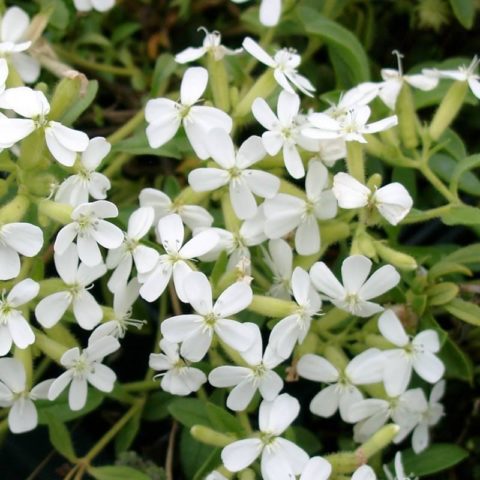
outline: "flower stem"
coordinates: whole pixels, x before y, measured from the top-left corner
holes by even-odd
[[[120,128],[107,138],[107,141],[112,144],[114,144],[127,137],[136,130],[137,127],[143,122],[144,118],[144,111],[145,110],[141,109]]]
[[[347,167],[350,174],[361,183],[365,183],[365,175],[364,164],[363,147],[359,142],[355,142],[347,142]]]

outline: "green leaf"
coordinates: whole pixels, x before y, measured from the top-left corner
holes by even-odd
[[[157,61],[156,61],[151,84],[151,95],[154,97],[158,96],[162,87],[164,86],[169,78],[173,73],[176,69],[178,65],[171,54],[164,53],[158,57]]]
[[[453,226],[454,225],[480,225],[480,208],[469,206],[456,206],[451,208],[448,212],[441,217],[442,221],[447,225]]]
[[[438,140],[439,144],[443,144],[443,150],[456,160],[459,161],[466,157],[467,153],[466,148],[463,141],[459,135],[451,129],[447,129],[441,136]]]
[[[206,409],[208,417],[209,418],[214,429],[218,430],[225,434],[232,433],[244,434],[244,430],[239,421],[236,417],[222,408],[212,403],[208,402],[206,406]]]
[[[154,149],[149,144],[145,132],[142,130],[141,132],[127,139],[114,144],[112,148],[112,153],[117,152],[121,152],[136,155],[150,155],[168,157],[180,159],[181,155],[180,151],[175,141],[172,141],[162,147]]]
[[[221,449],[214,449],[205,461],[201,466],[196,472],[193,480],[205,480],[208,474],[220,465],[222,464],[220,453],[221,453]]]
[[[331,20],[313,9],[308,7],[301,6],[297,8],[297,13],[307,32],[320,38],[327,44],[331,56],[335,59],[338,68],[344,68],[348,70],[348,81],[345,86],[351,86],[369,80],[370,76],[368,58],[361,44],[355,35],[345,28],[336,22]]]
[[[459,189],[472,195],[480,196],[480,181],[475,174],[469,171],[461,172],[456,180],[454,178],[455,173],[461,164],[451,157],[441,153],[439,153],[432,156],[430,163],[432,170],[443,180],[455,186],[451,188]]]
[[[98,89],[99,85],[97,80],[89,80],[85,94],[85,95],[75,102],[67,111],[60,120],[62,124],[67,125],[72,125],[80,116],[92,103],[96,96]]]
[[[412,473],[419,476],[430,475],[448,469],[464,460],[468,457],[468,452],[457,445],[453,444],[439,444],[432,445],[422,453],[416,454],[410,449],[402,452],[402,458],[405,469],[405,473],[409,474]]]
[[[138,433],[140,428],[142,415],[142,409],[139,409],[128,421],[115,438],[115,452],[118,456],[119,453],[126,451],[130,448]]]
[[[454,14],[458,21],[467,29],[471,29],[473,25],[475,16],[475,0],[450,0],[450,4]]]
[[[453,378],[468,382],[472,385],[473,379],[473,365],[470,359],[453,340],[451,340],[448,336],[441,350],[438,355],[445,365],[447,378]]]
[[[470,171],[480,166],[480,154],[476,154],[465,158],[457,164],[452,174],[450,184],[451,190],[456,192],[458,189],[463,187],[468,183],[473,187],[475,184],[475,192],[472,194],[480,195],[479,189],[480,185],[480,181],[476,175]],[[468,193],[472,193],[467,191]]]
[[[455,283],[449,282],[443,282],[432,286],[428,288],[426,292],[428,297],[428,301],[429,305],[434,306],[444,305],[454,299],[458,295],[459,291],[459,287]]]
[[[212,455],[212,450],[219,451],[217,448],[203,444],[195,440],[187,429],[183,429],[180,438],[180,457],[182,468],[186,478],[193,479],[197,473],[202,467],[207,459]]]
[[[70,434],[64,423],[63,423],[54,415],[50,413],[46,415],[48,424],[49,438],[52,445],[59,453],[72,462],[77,458],[75,452]]]
[[[294,426],[289,428],[286,433],[285,437],[293,442],[301,448],[305,450],[310,456],[320,451],[322,445],[321,444],[316,435],[306,428],[298,426]]]
[[[104,398],[104,394],[97,390],[89,387],[86,405],[81,410],[73,411],[69,408],[67,392],[63,392],[61,396],[56,401],[40,400],[36,402],[39,420],[39,424],[48,425],[48,416],[54,416],[59,422],[66,422],[83,416],[96,409],[102,402]]]
[[[472,275],[472,271],[460,263],[447,261],[443,261],[436,264],[429,270],[428,275],[429,280],[433,281],[446,275],[449,275],[453,274],[458,273],[468,276]]]
[[[60,30],[64,30],[68,27],[69,23],[70,12],[66,5],[64,1],[60,0],[41,0],[40,4],[43,10],[51,9],[52,13],[49,18],[48,24]]]
[[[480,326],[480,307],[473,303],[458,298],[453,300],[448,304],[443,306],[449,313],[457,318],[473,325]]]
[[[206,404],[200,400],[188,398],[177,398],[170,403],[168,410],[175,419],[183,425],[189,428],[198,424],[213,427],[208,414]]]
[[[458,249],[444,257],[443,261],[464,264],[468,265],[475,264],[480,264],[480,243],[477,243]]]
[[[109,466],[97,467],[89,469],[88,472],[92,477],[98,480],[149,480],[152,478],[150,476],[140,471],[130,467],[126,466],[122,466]]]

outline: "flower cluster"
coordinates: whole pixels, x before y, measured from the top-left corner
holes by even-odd
[[[156,339],[148,364],[161,389],[175,397],[228,388],[224,405],[242,418],[258,410],[258,424],[220,444],[222,473],[243,471],[259,459],[262,478],[269,480],[327,480],[335,469],[333,458],[307,454],[288,432],[302,409],[299,400],[286,391],[286,383],[313,381],[321,385],[308,406],[312,415],[327,418],[339,413],[341,420],[353,426],[353,441],[364,445],[390,422],[396,425],[388,441],[398,444],[410,436],[413,450],[418,454],[430,445],[430,429],[442,419],[445,366],[439,354],[442,347],[441,327],[406,320],[411,306],[407,295],[417,263],[406,254],[385,245],[393,229],[409,218],[414,202],[405,184],[365,173],[365,148],[375,148],[381,137],[397,132],[403,88],[434,89],[443,77],[467,83],[477,97],[480,89],[474,64],[457,72],[429,70],[408,76],[399,68],[382,70],[382,81],[363,83],[343,93],[337,103],[318,111],[302,108],[302,95],[314,100],[315,86],[301,71],[301,55],[292,48],[270,49],[247,37],[236,51],[223,46],[219,32],[206,32],[202,47],[185,49],[174,58],[180,64],[208,59],[208,68],[194,66],[184,69],[177,94],[147,100],[142,131],[152,152],[179,143],[189,161],[185,188],[172,198],[159,188],[145,187],[125,204],[114,195],[115,185],[104,168],[118,152],[105,137],[90,137],[64,120],[65,97],[78,95],[77,78],[64,78],[53,95],[16,83],[19,78],[32,84],[41,72],[35,59],[27,55],[31,44],[23,36],[30,19],[15,6],[2,16],[0,34],[0,86],[0,148],[18,176],[18,189],[10,188],[8,202],[0,208],[0,279],[4,291],[0,303],[0,405],[8,409],[8,424],[13,433],[31,430],[39,423],[35,401],[56,402],[64,395],[72,412],[84,409],[91,389],[110,394],[116,382],[115,358],[124,354],[121,344],[132,328],[140,329],[148,322],[131,317],[141,311],[136,306],[161,300],[160,324],[148,325]],[[258,62],[263,78],[239,91],[241,98],[227,109],[215,100],[215,92],[230,95],[228,82],[222,86],[211,71],[234,54],[239,61]],[[32,382],[32,347],[64,370],[55,378]],[[282,1],[261,1],[260,22],[271,26],[281,21]],[[376,475],[363,458],[348,471],[354,480],[372,480]],[[106,11],[114,1],[74,0],[78,11]],[[396,479],[407,479],[398,453],[395,462]],[[206,478],[227,478],[218,470]],[[164,308],[169,297],[174,315]],[[437,121],[432,140],[440,128]]]

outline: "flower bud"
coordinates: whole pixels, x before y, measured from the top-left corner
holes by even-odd
[[[228,75],[225,66],[225,62],[223,59],[217,60],[213,51],[208,52],[208,65],[209,77],[211,84],[211,89],[215,106],[228,113],[230,109],[230,97]]]
[[[417,129],[418,119],[415,111],[415,107],[410,86],[404,81],[396,103],[396,109],[399,121],[400,138],[403,144],[406,148],[415,149],[418,145]]]
[[[273,92],[277,84],[274,78],[272,69],[269,69],[263,73],[253,85],[240,102],[235,106],[233,113],[233,117],[237,118],[246,116],[250,113],[252,104],[257,97],[266,98]]]
[[[78,72],[72,72],[71,76],[64,78],[58,83],[51,100],[51,106],[49,116],[49,120],[60,120],[61,118],[66,112],[84,93],[87,81],[86,76]]]
[[[29,199],[25,196],[20,194],[15,197],[7,204],[0,208],[0,225],[8,223],[18,222],[22,220],[25,215],[30,204]]]
[[[442,100],[433,118],[429,128],[429,134],[433,140],[437,140],[450,125],[456,117],[461,107],[462,106],[468,90],[468,83],[464,81],[455,81],[451,86]]]
[[[35,346],[39,348],[45,355],[53,360],[57,363],[60,363],[60,359],[62,356],[68,349],[67,347],[50,338],[45,334],[38,330],[35,330]]]
[[[387,424],[378,431],[368,440],[357,449],[355,453],[361,464],[365,463],[370,458],[374,455],[379,452],[390,444],[398,433],[400,429],[400,427],[394,424]]]
[[[324,456],[325,460],[326,460],[331,464],[334,474],[351,473],[358,467],[358,461],[355,452],[340,452],[333,454]],[[334,478],[337,478],[336,474]]]
[[[252,302],[248,308],[251,311],[272,318],[280,318],[285,317],[295,312],[298,308],[297,304],[291,301],[258,295],[253,295]]]
[[[324,351],[324,355],[327,360],[334,365],[337,369],[341,370],[345,369],[348,363],[348,358],[345,354],[342,349],[337,346],[331,345],[327,345]]]
[[[39,214],[44,215],[58,223],[63,224],[67,224],[71,222],[71,214],[73,209],[70,205],[58,203],[50,200],[43,200],[38,204]]]
[[[26,187],[27,187],[29,192],[36,196],[41,197],[47,197],[52,193],[52,188],[57,182],[56,178],[52,174],[44,172],[40,173],[35,171],[29,171],[24,175],[23,182]]]
[[[377,241],[374,243],[377,254],[386,262],[391,264],[401,270],[411,271],[417,269],[417,263],[415,259],[411,256],[401,252],[395,250],[387,246],[381,242]]]
[[[218,447],[224,447],[236,440],[235,437],[230,436],[224,434],[205,426],[201,425],[194,425],[190,430],[192,437],[202,443]]]

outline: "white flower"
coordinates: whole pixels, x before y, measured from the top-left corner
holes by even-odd
[[[229,319],[230,316],[247,308],[252,300],[252,291],[249,285],[244,282],[236,282],[225,290],[213,304],[212,289],[206,276],[199,272],[192,272],[183,280],[186,299],[194,309],[195,313],[176,316],[165,320],[161,325],[162,335],[169,341],[175,343],[181,343],[180,355],[191,361],[200,361],[206,354],[211,344],[214,333],[225,343],[230,347],[238,351],[243,352],[250,348],[255,340],[255,333],[251,328],[249,324],[245,324]]]
[[[378,94],[379,88],[378,84],[370,82],[366,82],[360,84],[353,88],[341,94],[341,95],[337,104],[333,104],[323,113],[338,121],[344,119],[350,110],[358,108],[360,106],[369,104]]]
[[[197,30],[202,30],[205,35],[202,46],[197,48],[193,47],[189,47],[176,55],[174,60],[178,63],[183,64],[194,61],[199,59],[208,53],[211,53],[213,57],[216,61],[222,60],[225,55],[235,55],[241,52],[242,49],[233,50],[226,47],[221,44],[221,34],[217,31],[209,32],[203,27],[201,27]]]
[[[110,10],[115,4],[115,0],[74,0],[75,7],[78,11],[83,12],[91,11],[92,9],[96,10],[100,12],[104,12]]]
[[[68,224],[61,229],[57,234],[54,245],[54,252],[62,255],[75,239],[77,240],[76,246],[80,260],[89,266],[93,267],[103,262],[102,256],[99,245],[109,249],[119,248],[122,243],[124,236],[123,232],[118,227],[103,219],[108,218],[113,218],[118,216],[118,209],[112,202],[101,200],[93,202],[82,204],[75,208],[71,214],[72,223]]]
[[[362,143],[368,143],[363,135],[370,134],[386,130],[398,124],[398,117],[394,115],[372,123],[367,124],[371,111],[370,107],[366,105],[361,105],[356,108],[349,110],[344,117],[339,120],[334,119],[325,113],[313,113],[308,116],[308,125],[302,129],[302,133],[309,138],[323,139],[342,138],[346,141],[356,141]]]
[[[306,95],[311,96],[316,89],[307,78],[297,72],[297,69],[301,62],[301,58],[294,49],[290,49],[284,48],[277,51],[273,57],[266,52],[261,46],[250,37],[246,37],[242,45],[245,50],[262,63],[273,69],[275,79],[282,88],[293,95],[294,91],[292,84]]]
[[[261,0],[260,9],[260,22],[264,25],[270,27],[277,25],[280,19],[282,6],[282,0]],[[235,3],[244,3],[249,0],[231,0]]]
[[[318,313],[321,307],[321,301],[319,296],[312,287],[308,273],[300,267],[296,267],[292,275],[291,282],[291,286],[294,299],[298,306],[298,310],[279,321],[272,330],[270,335],[269,344],[274,351],[280,356],[287,359],[291,354],[296,343],[301,344],[304,340],[310,328],[312,317]]]
[[[22,433],[32,430],[37,427],[38,420],[38,416],[34,401],[38,399],[46,399],[51,381],[47,380],[40,383],[28,391],[25,369],[22,363],[16,359],[12,358],[2,358],[0,361],[0,407],[10,407],[8,415],[8,422],[9,428],[12,433]]]
[[[422,413],[427,407],[427,402],[423,390],[419,388],[404,391],[400,396],[383,399],[371,398],[355,402],[349,409],[347,415],[347,421],[354,423],[359,422],[354,428],[354,440],[363,443],[377,431],[391,418],[401,428],[394,439],[394,443],[400,443],[412,430],[420,421]]]
[[[292,249],[286,241],[282,239],[269,240],[268,247],[268,252],[263,253],[266,262],[273,274],[273,279],[269,294],[273,297],[290,300],[291,288],[290,282],[293,268],[293,253]]]
[[[445,381],[443,380],[434,385],[431,391],[428,403],[425,409],[421,414],[421,418],[414,430],[412,436],[412,447],[415,453],[420,453],[428,447],[430,440],[429,428],[437,424],[444,415],[444,408],[440,401],[444,394],[445,388]]]
[[[382,353],[377,349],[372,348],[365,351],[353,358],[348,364],[343,371],[339,371],[334,365],[324,358],[314,354],[307,354],[302,356],[297,365],[297,371],[300,376],[316,382],[330,383],[331,384],[319,392],[312,400],[310,404],[310,409],[313,413],[322,417],[330,417],[339,409],[343,421],[349,421],[349,411],[352,405],[363,399],[363,395],[357,386],[376,383],[382,380]]]
[[[354,473],[351,479],[352,480],[378,480],[374,471],[370,466],[366,465],[363,465],[357,469]]]
[[[384,351],[385,356],[384,377],[385,389],[390,396],[398,395],[405,391],[411,379],[412,369],[423,379],[432,384],[438,382],[444,374],[445,368],[443,362],[435,355],[440,349],[439,337],[436,331],[430,329],[420,332],[411,340],[407,335],[401,322],[392,310],[386,310],[380,317],[378,321],[378,327],[382,335],[390,342],[399,348]]]
[[[63,165],[69,167],[73,166],[78,152],[86,151],[89,141],[88,136],[84,133],[67,127],[56,121],[48,120],[48,115],[50,111],[50,106],[46,97],[41,91],[33,90],[27,87],[18,87],[5,90],[0,96],[0,108],[10,109],[25,118],[0,118],[0,146],[10,147],[39,128],[44,132],[47,147],[54,158]]]
[[[35,310],[35,314],[38,321],[44,328],[51,328],[61,319],[67,309],[72,305],[75,318],[80,326],[87,330],[93,329],[100,321],[103,315],[102,310],[92,294],[87,291],[91,283],[106,273],[106,268],[104,264],[99,264],[93,267],[89,267],[83,263],[78,264],[78,255],[74,245],[70,245],[63,254],[54,253],[54,260],[57,272],[65,284],[65,290],[57,292],[47,296],[39,302]]]
[[[413,204],[413,201],[410,195],[403,185],[397,182],[392,183],[375,190],[374,192],[347,173],[341,172],[335,175],[333,182],[333,192],[337,200],[340,207],[346,209],[353,209],[365,207],[375,207],[384,218],[392,225],[396,225],[404,219],[409,212]]]
[[[144,207],[149,206],[153,207],[155,212],[155,224],[163,217],[171,213],[178,213],[182,219],[183,223],[193,230],[200,227],[210,227],[214,220],[210,213],[203,207],[196,205],[189,205],[177,204],[176,200],[174,202],[162,191],[152,188],[145,188],[140,192],[139,199],[140,206]]]
[[[55,400],[63,391],[70,384],[68,398],[70,409],[74,411],[80,410],[86,405],[88,390],[88,384],[103,392],[112,392],[116,378],[116,374],[113,370],[102,363],[104,357],[114,352],[120,348],[120,344],[116,338],[109,336],[104,336],[95,341],[89,341],[88,347],[82,350],[76,347],[66,351],[62,356],[60,360],[61,365],[65,367],[66,371],[53,381],[48,392],[48,400]]]
[[[205,480],[228,480],[225,476],[218,472],[217,471],[213,471],[205,477]]]
[[[17,277],[20,271],[21,264],[19,254],[29,257],[33,257],[38,254],[43,245],[43,232],[39,227],[28,223],[18,222],[20,223],[11,223],[0,226],[0,280],[8,280]]]
[[[238,232],[233,233],[227,230],[215,227],[209,229],[218,234],[219,242],[216,247],[206,254],[198,258],[203,261],[213,261],[217,259],[222,251],[225,251],[229,257],[226,268],[227,271],[236,268],[239,262],[245,259],[250,259],[250,247],[261,244],[267,238],[263,230],[265,219],[262,206],[257,209],[257,214],[252,218],[243,222]],[[205,228],[199,228],[194,231],[194,235],[206,230]]]
[[[150,354],[149,361],[149,367],[157,371],[166,371],[153,377],[156,378],[161,377],[161,389],[174,395],[185,396],[197,391],[207,380],[206,376],[202,371],[197,368],[192,367],[181,358],[179,352],[179,344],[168,342],[165,338],[160,341],[160,346],[163,353],[159,354]]]
[[[99,338],[105,336],[112,336],[116,338],[123,338],[129,326],[135,327],[139,330],[147,322],[143,320],[131,319],[132,307],[139,295],[139,290],[140,286],[137,279],[132,279],[128,284],[121,287],[114,293],[113,302],[113,318],[104,323],[100,324],[90,335],[90,341],[95,341]]]
[[[397,452],[395,456],[394,464],[395,470],[395,475],[394,477],[384,464],[384,470],[387,480],[416,480],[417,478],[410,475],[406,476],[402,462],[401,452]]]
[[[18,7],[14,6],[7,9],[1,18],[0,29],[0,56],[4,56],[10,58],[15,69],[23,81],[27,83],[33,83],[38,79],[40,72],[40,65],[37,60],[24,52],[31,46],[31,41],[27,40],[27,33],[30,26],[30,20],[28,15]]]
[[[403,73],[401,58],[404,58],[396,49],[392,53],[397,56],[398,70],[390,69],[381,69],[381,75],[384,81],[384,82],[380,84],[380,88],[378,94],[381,99],[390,109],[394,110],[398,96],[404,83],[405,82],[414,87],[424,91],[428,91],[434,89],[438,84],[438,78],[432,75],[418,74],[407,75]]]
[[[172,275],[176,292],[180,300],[186,302],[187,298],[183,283],[188,274],[192,271],[189,261],[206,253],[215,248],[219,240],[218,236],[211,228],[198,234],[183,245],[184,241],[184,228],[181,217],[177,214],[171,214],[159,219],[157,231],[166,253],[160,256],[155,267],[147,273],[139,273],[139,281],[143,284],[140,290],[140,296],[149,302],[156,300],[164,291]]]
[[[327,296],[329,301],[339,308],[359,317],[368,317],[383,311],[383,307],[368,300],[379,296],[396,286],[400,280],[400,276],[394,267],[390,265],[386,265],[380,268],[367,280],[373,263],[366,257],[359,255],[353,255],[344,260],[341,267],[343,285],[339,282],[324,262],[316,262],[312,267],[310,273],[313,284],[319,291]]]
[[[308,455],[302,449],[292,442],[281,437],[282,433],[286,430],[298,415],[300,408],[299,401],[287,394],[282,394],[270,402],[264,400],[260,405],[259,414],[259,422],[260,436],[255,438],[249,438],[233,442],[225,447],[221,453],[222,462],[230,472],[238,472],[249,466],[261,455],[261,471],[263,480],[290,480],[292,476],[301,474],[308,461]]]
[[[245,352],[241,352],[240,354],[246,362],[248,366],[221,366],[214,369],[210,372],[208,379],[211,385],[219,388],[230,387],[234,387],[229,394],[227,398],[227,407],[235,411],[241,411],[245,410],[251,401],[256,391],[259,390],[261,395],[264,400],[271,401],[277,396],[283,387],[283,380],[273,369],[281,363],[283,359],[275,354],[272,348],[271,349],[268,345],[263,355],[262,339],[260,330],[257,325],[251,323],[251,329],[254,334],[255,339],[253,345]]]
[[[422,74],[436,78],[448,78],[463,82],[467,82],[473,94],[478,98],[480,98],[480,76],[476,72],[478,66],[480,62],[480,59],[475,55],[468,67],[464,66],[466,65],[461,66],[456,70],[449,70],[427,69],[422,70]]]
[[[89,199],[89,195],[96,200],[102,200],[106,198],[106,192],[110,189],[111,185],[110,180],[103,174],[95,171],[98,167],[103,159],[107,156],[111,149],[111,145],[102,137],[95,137],[89,141],[88,146],[81,156],[76,167],[77,173],[64,180],[57,190],[55,197],[56,202],[69,204],[75,207],[83,203],[87,203]]]
[[[22,306],[28,304],[31,300],[37,296],[40,288],[38,283],[30,279],[25,279],[14,286],[6,297],[4,292],[0,301],[0,356],[6,355],[11,349],[13,342],[19,349],[24,349],[33,344],[35,340],[34,332],[26,319],[25,319]]]
[[[231,136],[224,130],[213,128],[206,137],[206,141],[210,155],[221,168],[201,168],[193,170],[188,177],[188,181],[194,191],[201,192],[215,190],[225,185],[229,185],[230,198],[236,215],[241,219],[253,218],[257,211],[257,205],[254,194],[263,198],[272,198],[277,192],[280,186],[280,181],[276,176],[261,170],[254,170],[249,168],[264,157],[266,152],[263,147],[261,138],[257,136],[251,136],[244,142],[236,153]]]
[[[212,107],[195,105],[207,87],[208,79],[208,71],[202,67],[191,67],[186,70],[182,80],[180,91],[180,103],[166,98],[161,98],[150,100],[146,104],[145,115],[148,125],[146,132],[149,143],[152,148],[157,148],[168,142],[176,133],[182,123],[192,148],[200,159],[205,159],[209,156],[205,144],[205,136],[212,128],[220,128],[229,133],[232,128],[232,119],[222,110]]]
[[[106,264],[109,269],[115,269],[108,282],[108,287],[111,292],[115,292],[120,288],[126,285],[130,276],[133,264],[135,264],[138,273],[147,273],[155,267],[159,257],[159,253],[154,248],[143,245],[139,241],[148,234],[154,222],[154,211],[153,207],[140,207],[131,214],[128,223],[127,231],[121,247],[109,250],[106,260]]]
[[[318,162],[311,162],[306,177],[305,185],[306,199],[287,194],[280,193],[270,200],[265,201],[264,207],[266,220],[265,227],[265,232],[268,238],[279,238],[296,229],[295,238],[295,248],[300,255],[309,255],[318,252],[321,246],[320,228],[317,221],[335,218],[337,211],[337,203],[332,190],[326,189],[328,182],[328,172],[325,166]]]
[[[316,146],[315,143],[301,135],[300,124],[298,117],[300,105],[300,98],[296,95],[283,90],[279,95],[277,107],[277,115],[275,115],[266,101],[262,98],[257,98],[252,105],[252,113],[260,124],[269,131],[262,133],[262,141],[265,148],[269,155],[274,156],[282,149],[285,166],[289,174],[296,179],[304,177],[305,171],[301,157],[296,145],[298,145],[307,150],[314,151]]]

